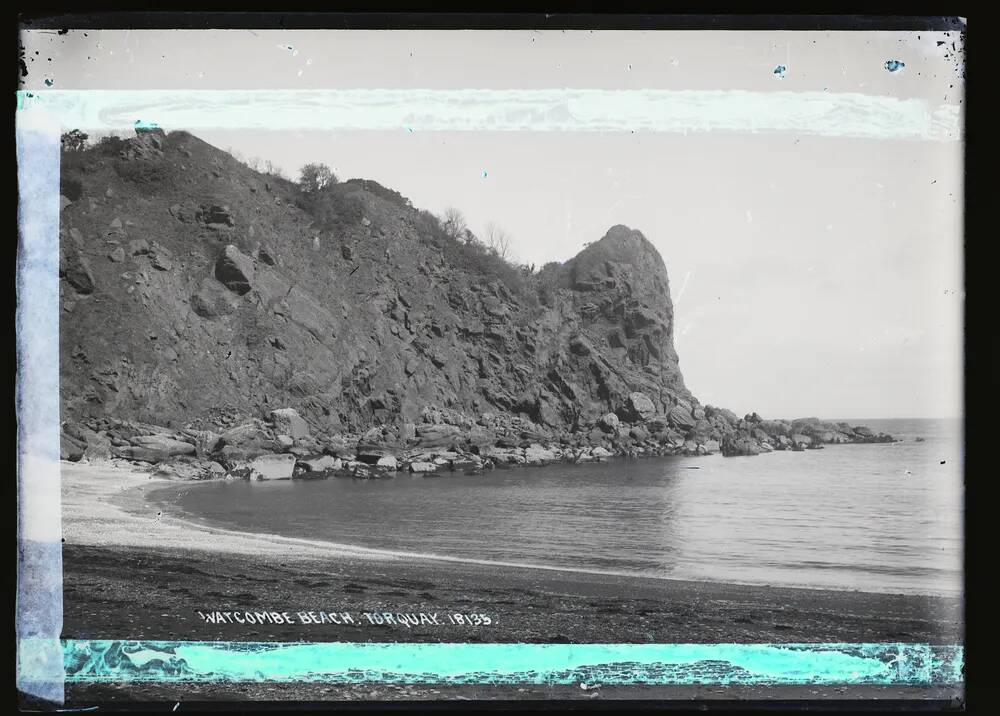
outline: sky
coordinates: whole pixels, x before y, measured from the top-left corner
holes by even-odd
[[[305,162],[324,161],[341,178],[372,178],[435,213],[457,206],[478,234],[492,221],[507,229],[518,261],[537,264],[568,259],[619,222],[642,231],[665,258],[675,309],[675,339],[686,384],[701,401],[770,417],[820,416],[825,418],[952,417],[962,415],[963,143],[954,133],[923,139],[817,133],[807,122],[781,131],[755,125],[753,112],[744,112],[743,131],[653,131],[622,126],[598,131],[423,130],[421,126],[355,129],[262,129],[225,119],[194,133],[221,148],[272,161],[293,177]],[[23,87],[33,90],[192,90],[581,89],[690,91],[779,102],[783,93],[835,98],[861,95],[924,112],[962,108],[964,87],[958,34],[869,32],[201,31],[70,31],[65,35],[36,30],[22,36],[29,73]],[[867,118],[844,115],[844,126]],[[885,67],[893,59],[903,64],[894,72]]]

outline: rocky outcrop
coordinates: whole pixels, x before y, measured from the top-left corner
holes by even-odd
[[[291,182],[260,174],[186,133],[142,132],[123,146],[112,141],[74,155],[65,178],[81,189],[62,209],[60,268],[62,300],[60,386],[64,419],[62,454],[66,459],[117,458],[156,462],[215,461],[229,474],[251,475],[260,456],[281,454],[280,474],[381,477],[399,470],[427,475],[565,460],[579,462],[619,455],[745,455],[775,449],[804,449],[827,444],[877,442],[892,438],[859,428],[810,419],[768,420],[700,404],[684,384],[673,340],[674,319],[666,267],[653,245],[636,229],[614,226],[569,260],[532,271],[450,238],[437,221],[391,190],[360,179],[332,185],[319,196],[303,196]]]
[[[229,290],[241,296],[249,292],[251,288],[251,280],[254,274],[254,264],[251,258],[242,254],[235,245],[227,245],[218,259],[215,266],[215,277]]]

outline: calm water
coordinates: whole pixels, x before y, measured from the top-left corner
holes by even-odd
[[[429,478],[401,475],[392,480],[360,481],[348,480],[205,483],[157,492],[167,511],[224,527],[423,554],[675,578],[811,587],[955,595],[961,591],[963,489],[960,421],[927,420],[867,420],[863,423],[903,439],[892,445],[827,446],[825,450],[775,453],[749,458],[664,458],[489,472],[479,476],[451,475]]]

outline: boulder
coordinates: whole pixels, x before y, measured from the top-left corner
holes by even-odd
[[[376,467],[389,471],[395,471],[399,467],[397,459],[394,455],[385,455],[377,460]]]
[[[93,294],[95,287],[95,283],[88,260],[78,248],[70,246],[65,248],[61,253],[59,276],[63,278],[74,288],[78,294],[85,295]]]
[[[420,445],[427,447],[444,447],[452,444],[460,437],[461,433],[460,429],[455,426],[442,423],[443,424],[425,424],[414,427]]]
[[[310,433],[309,425],[299,414],[294,408],[283,408],[270,411],[270,418],[277,433],[289,436],[293,439],[297,440],[309,437]]]
[[[86,442],[69,435],[65,431],[61,431],[60,436],[60,459],[75,462],[81,460],[87,447]]]
[[[215,276],[227,288],[238,295],[244,295],[250,291],[254,270],[253,260],[240,252],[236,246],[231,244],[226,246],[222,254],[218,259],[215,266]]]
[[[223,206],[212,204],[200,206],[195,213],[196,220],[201,223],[207,228],[212,230],[223,231],[234,228],[235,223],[231,214],[228,206]]]
[[[640,442],[649,439],[650,435],[649,431],[642,426],[634,426],[629,430],[628,435],[635,440],[640,441]]]
[[[670,409],[667,415],[668,420],[672,426],[682,431],[688,431],[695,425],[696,421],[690,411],[685,407],[681,405],[676,405]]]
[[[212,319],[233,313],[241,300],[227,290],[216,280],[208,278],[191,297],[190,304],[194,313],[204,318]]]
[[[525,449],[524,457],[527,464],[532,465],[542,465],[550,463],[557,460],[558,456],[551,450],[536,444],[533,444]]]
[[[222,477],[225,473],[225,469],[216,461],[174,461],[158,465],[151,477],[163,479],[200,480]]]
[[[761,451],[758,445],[751,439],[747,437],[738,435],[727,435],[722,439],[720,448],[723,456],[727,457],[736,456],[749,456],[758,455]]]
[[[641,392],[631,392],[619,411],[619,414],[621,418],[629,422],[638,422],[647,420],[653,417],[656,412],[656,407],[652,400],[645,394]]]
[[[569,349],[575,355],[583,357],[588,356],[593,352],[593,348],[586,339],[579,335],[574,335],[570,340]]]
[[[142,238],[136,238],[128,242],[128,254],[133,257],[138,256],[150,254],[151,248],[149,242]]]
[[[383,458],[392,455],[392,451],[384,444],[378,443],[364,442],[362,441],[357,444],[356,453],[356,457],[359,462],[370,465],[375,465]]]
[[[431,462],[417,461],[419,462],[411,462],[408,467],[409,471],[416,474],[433,473],[439,468],[435,463]]]
[[[168,435],[158,434],[137,436],[129,439],[130,446],[113,448],[113,452],[119,456],[141,461],[155,463],[165,461],[177,456],[188,455],[194,455],[196,451],[195,445],[189,442],[178,440]]]
[[[603,432],[617,435],[620,421],[617,415],[613,413],[607,413],[599,419],[598,426]]]
[[[250,463],[251,479],[262,480],[290,479],[293,475],[296,462],[296,456],[289,454],[270,454],[257,457]]]
[[[327,455],[302,457],[297,460],[296,467],[302,468],[305,472],[314,473],[325,473],[340,470],[343,463],[342,459]]]
[[[591,456],[597,459],[604,459],[612,457],[614,453],[607,449],[602,446],[597,446],[590,451]]]

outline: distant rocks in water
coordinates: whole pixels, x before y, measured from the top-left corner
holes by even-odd
[[[738,435],[728,435],[724,437],[721,443],[721,449],[722,455],[726,457],[739,456],[750,456],[760,454],[762,451],[758,443],[746,436],[742,436]]]

